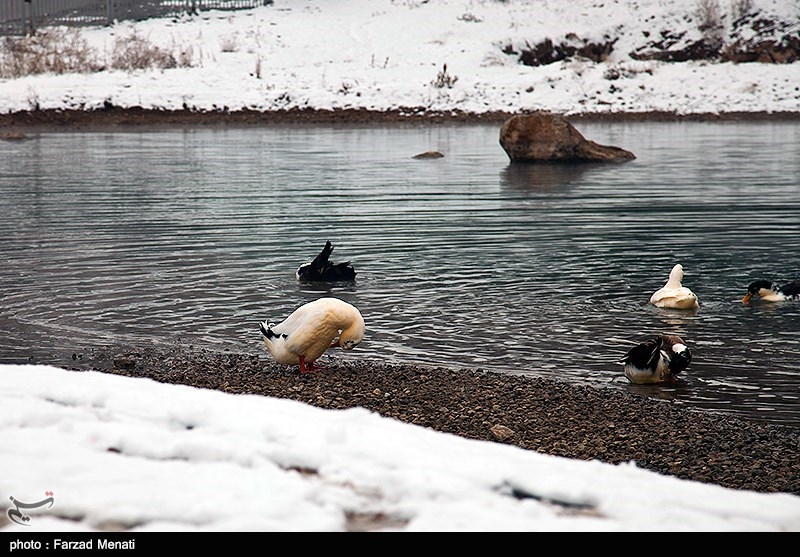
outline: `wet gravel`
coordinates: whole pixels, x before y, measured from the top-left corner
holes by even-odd
[[[691,409],[673,401],[654,399],[604,386],[575,385],[551,379],[488,372],[478,369],[452,369],[335,357],[335,350],[320,360],[326,369],[303,375],[294,367],[275,364],[268,355],[235,353],[178,344],[170,347],[102,347],[75,351],[67,369],[98,371],[233,393],[285,398],[328,409],[362,407],[386,417],[462,437],[507,444],[552,455],[617,464],[633,461],[641,468],[680,478],[759,492],[784,492],[800,495],[800,429],[746,420],[722,414]]]

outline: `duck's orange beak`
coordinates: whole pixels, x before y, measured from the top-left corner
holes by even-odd
[[[749,292],[743,297],[742,302],[743,303],[748,303],[750,300],[752,296]]]

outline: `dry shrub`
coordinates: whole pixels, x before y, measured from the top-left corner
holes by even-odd
[[[725,33],[724,16],[720,6],[718,0],[697,0],[696,7],[699,20],[698,27],[702,34],[705,42],[712,50],[718,50],[723,46]]]
[[[732,17],[733,21],[739,20],[741,18],[746,17],[749,13],[753,11],[753,0],[730,0],[730,10]]]
[[[239,51],[238,39],[235,33],[227,36],[222,37],[219,39],[221,51],[230,53]]]
[[[431,81],[432,85],[437,88],[452,88],[458,80],[458,76],[453,76],[449,74],[447,69],[447,65],[445,62],[441,71],[437,75],[435,79]]]
[[[147,39],[138,34],[137,30],[132,30],[128,37],[117,37],[114,42],[113,49],[111,53],[110,68],[129,71],[153,68],[166,69],[179,67],[175,57],[171,52],[154,45]]]
[[[42,27],[35,34],[25,37],[4,37],[0,43],[0,78],[17,78],[29,75],[47,73],[91,73],[101,71],[106,68],[99,62],[96,50],[91,48],[76,28],[62,27]],[[180,50],[177,58],[168,50],[157,47],[133,30],[128,36],[116,38],[110,58],[109,68],[129,71],[153,68],[164,69],[191,66],[193,52],[187,48]]]
[[[178,67],[191,67],[193,62],[194,56],[194,49],[190,46],[183,46],[178,48],[178,52],[177,61]]]
[[[34,74],[51,73],[63,74],[68,73],[87,73],[99,71],[102,67],[98,64],[96,51],[92,49],[76,29],[63,27],[47,27],[39,30],[33,35],[25,37],[5,37],[0,44],[0,78],[16,78]]]

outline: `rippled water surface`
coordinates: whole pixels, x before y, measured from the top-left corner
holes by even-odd
[[[498,141],[499,125],[348,127],[309,126],[254,129],[195,129],[151,132],[47,133],[0,145],[0,331],[0,362],[59,361],[79,345],[182,342],[267,356],[256,324],[263,319],[280,320],[302,303],[330,293],[358,306],[367,320],[368,338],[352,353],[336,352],[336,357],[378,359],[546,376],[631,390],[693,406],[794,426],[800,424],[800,303],[742,305],[747,283],[761,277],[781,282],[800,279],[800,123],[622,123],[576,125],[586,138],[634,151],[637,160],[619,165],[550,166],[510,165]],[[685,337],[695,357],[683,380],[673,387],[628,386],[617,362],[632,344],[656,332],[674,332]],[[293,274],[298,265],[312,258],[329,238],[335,245],[333,260],[351,259],[358,273],[357,282],[328,288],[298,285]],[[701,297],[697,311],[662,310],[648,305],[649,295],[662,286],[677,261],[686,268],[685,284]],[[427,150],[441,150],[444,158],[420,161],[412,156]]]

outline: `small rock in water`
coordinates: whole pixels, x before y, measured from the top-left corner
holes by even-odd
[[[418,154],[413,157],[415,159],[433,159],[445,157],[442,153],[438,151],[426,151]]]

